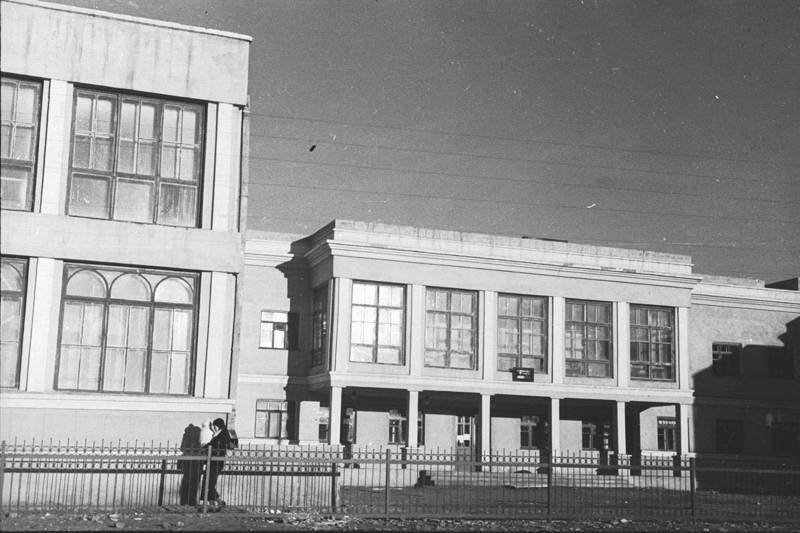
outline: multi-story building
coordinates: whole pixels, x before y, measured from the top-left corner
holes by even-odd
[[[237,277],[241,270],[242,160],[250,37],[242,35],[28,0],[2,0],[2,39],[0,65],[2,72],[2,346],[0,431],[5,439],[180,441],[185,425],[232,412],[231,369],[235,368],[234,329]]]
[[[264,443],[353,443],[357,446],[399,446],[487,451],[531,449],[561,452],[609,449],[621,454],[694,452],[783,453],[797,449],[800,397],[796,369],[800,292],[742,285],[742,280],[706,280],[692,272],[690,257],[547,241],[337,220],[304,240],[275,234],[250,234],[244,259],[247,295],[243,303],[242,334],[237,401],[237,428],[241,437]],[[726,352],[738,354],[734,366]]]

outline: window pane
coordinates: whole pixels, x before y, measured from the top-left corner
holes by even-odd
[[[400,349],[396,348],[386,347],[378,348],[378,362],[388,364],[402,364],[401,353]]]
[[[73,158],[73,167],[84,168],[90,168],[91,140],[89,137],[79,135],[75,135],[73,145],[74,143]]]
[[[140,142],[138,146],[137,165],[137,174],[143,176],[152,176],[155,172],[155,155],[156,151],[155,146],[153,143]]]
[[[32,172],[29,170],[11,167],[5,164],[1,170],[0,182],[1,186],[0,195],[2,199],[2,208],[7,209],[30,209],[30,185],[32,182]]]
[[[66,291],[67,295],[101,298],[105,297],[106,293],[106,287],[105,282],[99,274],[88,270],[81,270],[71,276],[68,283]]]
[[[59,362],[58,373],[58,389],[75,389],[78,385],[78,376],[81,348],[78,346],[66,346],[62,345]]]
[[[350,360],[356,362],[373,362],[373,348],[369,346],[351,345],[351,355]]]
[[[168,225],[187,226],[194,226],[196,222],[195,218],[196,200],[196,191],[195,187],[184,186],[162,183],[159,201],[159,223]]]
[[[95,119],[95,130],[97,133],[110,134],[114,131],[113,115],[115,102],[113,99],[105,97],[101,97],[96,100]]]
[[[11,149],[11,132],[12,128],[10,124],[2,124],[0,131],[0,156],[5,157],[10,157]]]
[[[78,382],[78,388],[82,390],[99,390],[101,348],[85,347],[81,349],[81,355]]]
[[[186,351],[190,349],[191,345],[191,311],[183,310],[173,310],[172,347],[173,350]]]
[[[120,137],[126,139],[135,139],[135,133],[137,109],[137,102],[123,101],[120,116]]]
[[[16,387],[19,357],[19,344],[22,316],[22,300],[20,296],[7,296],[3,295],[0,305],[0,347],[0,387]],[[6,265],[4,263],[4,276]]]
[[[109,182],[105,179],[91,178],[79,176],[73,176],[71,187],[69,213],[71,215],[83,216],[99,218],[107,218],[109,213],[108,198],[109,194]]]
[[[139,133],[138,138],[141,140],[151,140],[156,138],[156,125],[155,121],[156,109],[156,105],[149,103],[141,103],[140,112]]]
[[[34,137],[35,129],[32,127],[24,127],[17,124],[13,149],[11,157],[15,159],[30,160],[34,159],[33,149],[35,145],[35,141]]]
[[[92,130],[91,123],[91,118],[93,98],[85,95],[80,95],[77,97],[76,114],[76,129],[85,132]]]
[[[112,140],[109,138],[96,138],[94,142],[94,154],[92,168],[99,170],[107,171],[112,169]]]
[[[163,125],[162,136],[165,142],[177,142],[179,129],[178,125],[179,117],[179,109],[173,106],[165,106],[163,113]]]
[[[135,173],[134,164],[134,152],[135,146],[133,142],[128,140],[121,140],[119,145],[118,162],[118,171],[126,173]]]
[[[191,145],[196,143],[198,139],[197,133],[198,129],[197,111],[190,108],[183,108],[183,123],[181,139],[181,143]]]
[[[117,185],[114,212],[114,219],[121,220],[139,222],[152,222],[153,216],[153,183],[147,182],[123,180],[119,180]]]
[[[184,281],[177,278],[172,277],[166,279],[159,283],[156,289],[155,298],[156,302],[186,304],[191,304],[193,301],[193,292],[191,287]]]
[[[196,179],[197,163],[197,158],[198,152],[194,149],[187,149],[185,148],[180,150],[180,168],[179,179],[187,181],[192,181]]]
[[[172,146],[163,146],[161,156],[161,176],[165,178],[172,178],[176,177],[176,173],[177,155],[178,153],[176,148]]]
[[[115,299],[150,301],[150,290],[147,281],[138,274],[126,274],[116,279],[112,286],[111,293],[111,297]]]

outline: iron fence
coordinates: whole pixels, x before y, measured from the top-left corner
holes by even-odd
[[[273,513],[297,510],[379,517],[568,518],[574,517],[754,520],[776,520],[800,522],[800,461],[772,461],[724,457],[642,457],[587,454],[560,455],[549,458],[515,450],[479,457],[462,449],[445,450],[389,448],[345,450],[339,447],[272,447],[244,446],[223,458],[213,457],[204,450],[187,450],[168,445],[2,443],[0,466],[0,505],[5,509],[90,509],[115,510],[180,505],[186,502],[187,477],[193,477],[203,493],[199,473],[215,461],[226,461],[217,486],[229,509]]]

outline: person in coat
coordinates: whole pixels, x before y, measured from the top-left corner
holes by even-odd
[[[206,449],[210,448],[212,457],[217,458],[225,457],[231,445],[231,438],[224,420],[218,417],[211,423],[210,428],[213,436],[208,443],[203,445]],[[210,466],[205,473],[202,487],[206,487],[207,482],[207,497],[202,498],[215,507],[225,503],[219,498],[219,494],[216,488],[219,475],[223,469],[224,465],[224,461],[220,459],[216,460],[211,459]]]

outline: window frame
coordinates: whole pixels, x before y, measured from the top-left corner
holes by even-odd
[[[2,170],[13,169],[28,173],[25,188],[25,197],[21,207],[5,204],[5,199],[1,200],[3,204],[0,208],[4,210],[9,210],[29,212],[33,210],[34,205],[37,174],[39,163],[39,149],[42,124],[42,119],[44,84],[42,80],[3,73],[0,73],[0,79],[4,85],[10,82],[15,85],[13,116],[9,121],[2,120],[2,127],[9,127],[9,154],[7,158],[0,150],[0,166]],[[35,88],[33,122],[23,125],[31,128],[30,159],[13,158],[14,150],[13,146],[16,139],[15,131],[21,124],[17,118],[17,106],[19,95],[19,88],[22,85]],[[7,178],[3,176],[0,180],[4,182]]]
[[[614,325],[613,306],[611,302],[588,300],[566,299],[565,304],[565,338],[564,351],[565,367],[564,372],[567,377],[576,377],[598,379],[614,378]],[[590,359],[586,354],[587,342],[606,343],[607,360],[595,359]],[[607,310],[609,322],[590,322],[588,315],[589,306],[604,306]],[[581,350],[585,356],[578,358],[569,356],[575,353],[575,341],[577,337],[571,327],[581,328]],[[607,340],[599,339],[590,339],[588,334],[589,328],[604,328],[607,332]],[[600,363],[606,366],[606,375],[591,375],[588,369],[590,362],[596,365]],[[582,305],[582,320],[578,321],[571,320],[570,305]],[[582,371],[578,373],[570,370],[570,363],[581,365]]]
[[[208,118],[207,103],[199,101],[123,91],[117,91],[82,85],[75,88],[73,97],[68,177],[65,212],[69,216],[182,228],[197,228],[201,227],[205,174],[206,141]],[[195,171],[193,179],[183,179],[178,171],[174,177],[162,176],[162,165],[165,148],[174,148],[177,154],[181,154],[182,142],[165,139],[165,110],[170,107],[179,109],[179,122],[183,123],[184,110],[192,109],[196,112],[194,152]],[[134,148],[134,167],[140,163],[137,150],[142,140],[138,133],[141,125],[139,121],[142,104],[154,105],[156,109],[153,120],[152,157],[152,175],[120,170],[120,147],[123,142],[130,141]],[[149,221],[117,217],[117,192],[120,182],[151,186]],[[184,224],[162,219],[161,206],[163,185],[179,188],[194,187],[194,219]],[[110,139],[109,151],[110,165],[108,170],[93,168],[93,149],[98,132],[95,126],[96,102],[99,98],[113,101],[111,131],[100,136]],[[72,206],[76,179],[103,181],[107,186],[105,193],[104,215],[100,216],[79,212]],[[136,103],[134,139],[123,139],[121,118],[123,105],[126,101]],[[81,96],[89,96],[92,100],[91,124],[87,130],[78,130],[78,101]],[[77,137],[89,138],[89,167],[76,166]],[[182,137],[184,133],[182,127],[175,135]],[[98,208],[97,204],[89,207]]]
[[[660,451],[677,451],[678,442],[677,425],[677,417],[659,416],[656,421],[657,425],[657,449]]]
[[[289,402],[286,400],[256,398],[254,413],[254,438],[263,439],[267,439],[284,440],[289,438]],[[272,426],[271,421],[275,413],[277,413],[278,421],[277,419],[278,435],[274,437],[271,433]],[[264,435],[259,434],[259,413],[265,413],[264,426]],[[260,404],[266,407],[259,408]]]
[[[538,415],[523,415],[520,419],[520,449],[531,450],[539,449],[538,443],[541,419]]]
[[[328,303],[328,285],[327,283],[313,290],[312,299],[312,335],[311,358],[311,367],[322,366],[326,364],[327,358],[327,349],[329,330]]]
[[[426,287],[425,310],[424,366],[431,368],[444,368],[454,370],[476,370],[478,366],[478,357],[479,331],[478,319],[479,315],[479,302],[478,291],[437,287]],[[470,363],[468,367],[452,366],[452,354],[457,351],[453,349],[453,334],[454,328],[453,321],[454,317],[470,318]],[[446,346],[443,365],[429,363],[429,353],[442,351],[428,346],[428,334],[430,330],[436,331],[436,327],[430,318],[435,315],[445,316]],[[472,310],[470,314],[452,311],[452,299],[455,294],[469,295],[472,301]],[[447,296],[447,310],[428,309],[428,296],[431,291],[444,292]]]
[[[351,337],[349,358],[350,362],[401,366],[405,364],[405,350],[406,290],[406,286],[401,284],[364,281],[353,281],[353,289],[351,300]],[[353,342],[356,307],[365,308],[371,308],[375,310],[375,319],[373,329],[374,344]],[[399,345],[381,344],[380,331],[382,326],[393,327],[393,323],[385,324],[381,323],[381,310],[400,311],[399,334]],[[355,303],[355,285],[374,286],[376,291],[376,304]],[[402,301],[399,307],[391,305],[383,305],[380,299],[381,287],[402,289]],[[380,361],[380,348],[388,348],[397,349],[399,361],[395,362]],[[354,358],[354,347],[371,348],[371,361],[366,361]]]
[[[54,390],[84,393],[89,393],[185,397],[193,397],[196,377],[199,307],[200,276],[198,272],[178,271],[70,262],[64,264],[62,281],[57,354],[53,385]],[[109,314],[112,306],[147,307],[148,311],[146,335],[144,389],[140,391],[126,390],[104,390],[104,384],[108,349],[120,348],[108,345],[109,329]],[[96,389],[80,388],[80,373],[78,373],[78,387],[63,387],[59,385],[63,361],[63,340],[65,313],[66,305],[72,302],[102,305],[102,319],[100,343],[100,359],[98,365],[98,381]],[[156,311],[160,309],[174,310],[179,309],[191,311],[191,319],[188,323],[189,331],[189,340],[188,371],[185,378],[186,392],[177,393],[169,392],[150,392],[152,384],[152,373],[156,318]],[[160,276],[158,283],[152,284],[148,301],[119,298],[112,298],[111,293],[113,283],[126,275]],[[68,295],[67,290],[69,283],[73,276],[86,271],[91,272],[102,278],[105,285],[105,297],[94,297]],[[190,304],[156,301],[156,293],[159,285],[170,279],[176,279],[189,284],[192,291],[192,300]],[[99,271],[117,272],[111,283]]]
[[[629,316],[630,368],[630,379],[642,381],[675,382],[677,374],[676,369],[676,321],[675,308],[642,304],[631,304]],[[659,313],[666,312],[669,319],[669,326],[663,326],[650,324],[651,312]],[[657,348],[654,353],[653,347],[668,346],[669,362],[653,361],[662,355]],[[648,324],[634,324],[635,310],[645,310]],[[634,356],[638,357],[638,351],[633,347],[641,345],[646,346],[647,360],[634,359]],[[647,331],[647,341],[635,340],[634,329],[642,329]],[[654,371],[659,368],[669,370],[669,377],[660,377],[654,376]],[[636,367],[647,368],[647,376],[635,376],[632,371]],[[668,331],[670,342],[662,342],[658,340],[660,332]]]
[[[22,363],[22,353],[24,333],[27,298],[27,290],[29,267],[29,260],[26,258],[7,256],[2,256],[1,261],[3,265],[9,265],[20,274],[21,291],[0,289],[0,298],[3,302],[2,307],[7,308],[7,300],[18,300],[18,304],[19,314],[18,318],[16,346],[16,363],[13,384],[4,384],[0,381],[0,388],[5,389],[19,389]],[[2,343],[4,347],[8,343],[4,341]]]
[[[407,428],[408,418],[404,410],[398,409],[390,409],[388,412],[388,434],[387,443],[391,445],[403,445],[407,444],[408,434]]]
[[[297,350],[298,330],[297,326],[299,322],[297,313],[288,311],[284,311],[262,310],[260,314],[259,343],[259,349],[272,349],[293,350]],[[275,338],[277,331],[283,331],[283,341],[282,345],[276,345]],[[270,331],[269,342],[266,342],[265,335],[265,324],[270,324],[273,326]],[[278,325],[284,326],[281,328],[277,328]]]
[[[534,372],[548,373],[547,365],[549,341],[549,325],[548,298],[544,296],[538,296],[503,293],[497,295],[498,300],[497,313],[497,343],[498,371],[510,371],[515,367],[528,367],[523,363],[523,359],[534,359]],[[542,355],[523,353],[523,323],[527,322],[536,322],[541,324],[541,334],[531,333],[534,340],[541,339],[542,345]],[[505,352],[501,350],[503,333],[501,327],[501,320],[515,321],[516,333],[516,353]],[[524,301],[537,301],[541,303],[543,313],[541,317],[531,316],[523,316],[520,310]],[[500,303],[500,298],[511,298],[516,299],[516,313],[512,315],[501,314]],[[516,360],[509,369],[502,368],[501,360],[512,358]]]
[[[741,376],[741,354],[742,346],[740,343],[712,342],[712,375],[716,377],[737,377]]]

